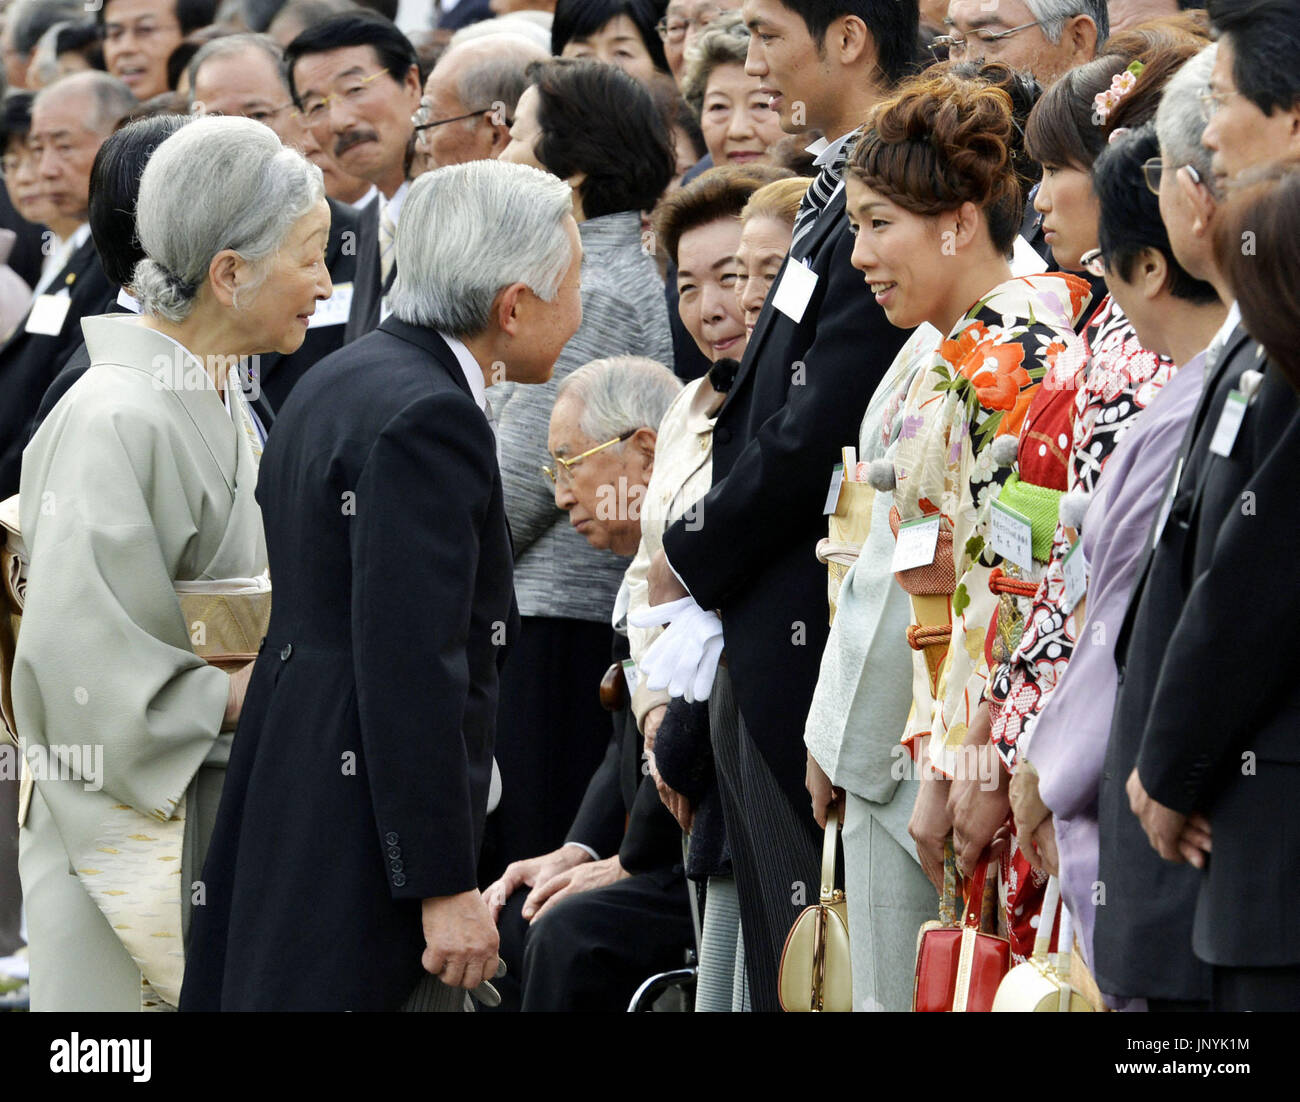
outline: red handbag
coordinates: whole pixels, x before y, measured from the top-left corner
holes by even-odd
[[[985,885],[990,862],[981,862],[967,885],[962,917],[959,923],[927,922],[919,928],[913,1010],[919,1012],[990,1012],[999,985],[1009,969],[1010,950],[1008,939],[980,931]]]

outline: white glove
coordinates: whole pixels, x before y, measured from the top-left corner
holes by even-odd
[[[710,692],[724,644],[722,622],[714,612],[703,610],[690,596],[665,605],[654,606],[629,616],[629,623],[638,627],[654,627],[669,619],[669,625],[643,656],[640,667],[649,688],[657,691],[666,689],[673,697],[681,697],[690,703],[706,700]]]

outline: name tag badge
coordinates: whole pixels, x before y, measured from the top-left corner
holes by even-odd
[[[775,308],[797,323],[801,322],[811,297],[817,285],[819,277],[804,261],[791,261],[786,267],[774,292],[773,304]]]
[[[1245,415],[1248,404],[1248,397],[1241,390],[1233,389],[1228,395],[1209,447],[1212,453],[1225,458],[1229,457]]]
[[[824,509],[824,515],[829,515],[835,513],[837,509],[844,479],[844,464],[836,464],[833,470]]]
[[[640,675],[636,663],[631,659],[624,659],[621,664],[622,664],[629,695],[634,694],[639,684],[639,679]]]
[[[940,516],[932,515],[900,523],[891,569],[896,572],[929,565],[934,561],[940,529]]]
[[[1032,525],[1028,518],[994,498],[990,518],[990,531],[989,544],[993,551],[1004,559],[1026,570],[1032,570],[1034,564],[1032,546]]]
[[[334,285],[333,292],[330,298],[317,304],[316,309],[309,319],[308,327],[313,328],[347,323],[353,294],[353,284],[348,282]]]
[[[57,294],[42,294],[36,298],[30,311],[25,328],[26,333],[37,335],[59,336],[71,303],[71,295],[66,290]]]
[[[1088,585],[1088,566],[1080,538],[1074,544],[1063,559],[1063,568],[1065,587],[1065,598],[1062,609],[1067,615],[1071,612],[1086,593]]]

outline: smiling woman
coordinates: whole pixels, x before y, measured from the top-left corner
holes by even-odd
[[[95,790],[74,781],[38,781],[20,841],[20,866],[30,932],[32,1006],[37,1009],[134,1010],[178,1004],[191,896],[180,889],[198,875],[213,825],[233,727],[242,709],[250,666],[237,654],[225,669],[196,654],[217,630],[211,611],[195,622],[183,611],[178,593],[187,586],[255,590],[265,596],[266,547],[254,490],[264,434],[245,400],[238,373],[240,357],[271,350],[290,352],[299,346],[316,303],[331,292],[322,257],[329,220],[319,171],[260,123],[238,118],[207,118],[191,122],[158,146],[141,179],[135,226],[147,257],[137,265],[132,283],[145,315],[92,317],[82,322],[92,366],[50,412],[24,453],[20,510],[31,562],[22,642],[16,653],[12,689],[16,717],[29,746],[93,742],[104,746],[102,783]],[[265,632],[261,606],[248,626],[253,640]],[[162,867],[182,873],[160,879],[147,871]]]

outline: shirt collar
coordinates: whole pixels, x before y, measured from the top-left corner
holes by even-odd
[[[124,287],[119,288],[116,303],[132,313],[141,314],[141,308],[138,300]]]
[[[823,137],[806,147],[806,151],[814,156],[814,164],[819,168],[834,162],[846,145],[861,133],[861,127],[850,131],[833,140],[829,140]]]
[[[1241,322],[1241,312],[1238,302],[1235,298],[1229,306],[1227,315],[1222,325],[1211,340],[1205,351],[1202,363],[1203,369],[1208,369],[1210,365],[1209,361],[1215,351],[1225,346],[1231,335]]]
[[[458,339],[440,331],[439,334],[453,352],[466,378],[475,401],[479,408],[486,413],[486,386],[481,367],[465,344]]]
[[[359,199],[351,204],[352,208],[359,211],[368,206],[379,194],[378,189],[372,184],[367,192]]]
[[[386,211],[395,226],[399,223],[400,210],[410,186],[408,181],[404,181],[391,198],[386,200],[382,193],[378,193],[379,213],[381,218]]]
[[[589,219],[579,224],[580,239],[585,251],[593,246],[602,247],[611,247],[633,244],[640,246],[641,238],[641,217],[638,211],[622,211]]]

